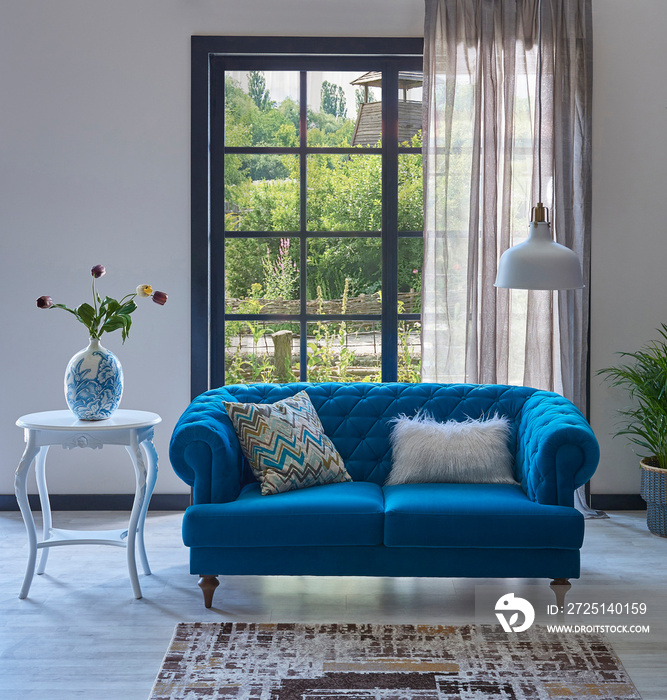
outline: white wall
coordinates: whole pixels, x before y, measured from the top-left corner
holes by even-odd
[[[594,371],[618,362],[617,351],[636,351],[642,344],[656,337],[655,328],[667,320],[667,216],[665,212],[667,176],[667,83],[664,72],[667,61],[667,2],[663,0],[593,0],[594,64],[593,92],[593,167],[591,355],[591,421],[601,446],[601,464],[592,482],[593,493],[637,493],[639,489],[638,459],[622,437],[610,437],[618,425],[616,409],[627,404],[621,391],[602,385]]]
[[[101,292],[120,296],[145,281],[170,294],[164,308],[148,303],[137,311],[131,337],[123,347],[117,334],[105,336],[105,344],[120,356],[127,377],[123,406],[157,411],[164,417],[155,441],[162,459],[157,493],[187,492],[185,485],[171,472],[167,456],[170,431],[189,399],[189,55],[191,34],[420,36],[423,28],[423,0],[28,0],[4,0],[0,5],[0,426],[0,495],[13,493],[13,472],[24,443],[14,420],[23,413],[63,407],[62,376],[69,357],[86,344],[85,329],[63,312],[38,312],[33,301],[43,293],[69,305],[88,300],[90,267],[101,262],[109,272],[100,282]],[[667,59],[667,2],[663,0],[594,0],[594,101],[592,347],[592,371],[615,361],[614,351],[636,349],[667,316],[666,234],[663,208],[666,177],[667,85],[662,71]],[[101,452],[51,450],[49,480],[52,493],[128,493],[133,485],[127,456],[107,447]],[[594,493],[637,492],[636,458],[620,439],[611,439],[621,395],[604,387],[592,376],[592,422],[602,446],[602,462],[592,484]]]
[[[23,449],[23,433],[13,424],[21,414],[65,407],[62,384],[64,369],[72,354],[87,344],[86,329],[64,311],[37,311],[34,300],[43,293],[71,306],[89,301],[91,265],[104,263],[108,274],[98,282],[101,294],[123,295],[144,281],[169,294],[168,304],[162,308],[148,301],[137,310],[129,341],[122,346],[118,333],[103,336],[103,344],[119,355],[127,382],[121,407],[158,411],[164,418],[155,435],[161,461],[156,493],[187,493],[187,487],[173,474],[168,459],[168,442],[173,426],[189,400],[190,257],[189,188],[190,37],[194,34],[243,35],[347,35],[422,36],[424,0],[2,0],[0,7],[0,365],[3,374],[0,384],[0,494],[13,494],[13,472]],[[122,448],[108,447],[101,451],[52,449],[49,458],[49,486],[52,493],[130,493],[133,485],[130,462]]]

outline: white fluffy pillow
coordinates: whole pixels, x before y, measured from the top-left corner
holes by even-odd
[[[402,416],[396,418],[391,437],[393,452],[392,468],[385,485],[393,485],[407,483],[515,483],[512,472],[512,456],[508,448],[509,420],[496,414],[490,419],[439,422],[426,415],[418,415],[413,418]]]

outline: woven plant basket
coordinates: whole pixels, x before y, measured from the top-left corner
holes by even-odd
[[[647,524],[651,533],[667,538],[667,469],[662,469],[653,465],[655,458],[643,458],[640,464],[642,469],[641,476],[641,495],[647,504]]]

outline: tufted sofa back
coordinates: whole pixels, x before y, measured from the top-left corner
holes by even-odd
[[[340,453],[353,480],[383,484],[391,468],[391,450],[389,437],[393,419],[402,414],[412,417],[420,411],[426,411],[438,421],[476,419],[497,414],[508,418],[512,426],[509,448],[513,455],[516,451],[516,423],[525,401],[537,390],[525,387],[497,385],[369,383],[306,383],[230,385],[214,390],[221,400],[260,403],[271,403],[289,397],[302,390],[306,390],[319,416],[325,431]],[[246,482],[253,479],[250,470],[245,468]]]

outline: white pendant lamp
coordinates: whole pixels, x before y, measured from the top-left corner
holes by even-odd
[[[552,235],[548,218],[548,211],[541,202],[541,126],[542,116],[541,93],[542,74],[541,15],[541,0],[538,1],[538,75],[537,98],[538,122],[538,203],[533,209],[527,240],[505,251],[499,261],[495,286],[502,288],[545,290],[576,289],[584,287],[581,266],[576,254],[570,249],[554,241]]]
[[[505,251],[499,261],[495,287],[536,290],[552,290],[576,289],[584,287],[581,267],[578,257],[570,248],[557,243],[553,240],[549,222],[544,220],[546,210],[540,202],[534,209],[532,219],[529,225],[529,235],[527,240]]]

